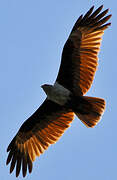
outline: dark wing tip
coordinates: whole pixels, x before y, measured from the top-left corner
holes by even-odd
[[[107,9],[101,12],[101,11],[103,7],[103,5],[101,5],[101,6],[88,16],[87,15],[87,19],[84,15],[85,19],[84,17],[80,23],[80,26],[86,27],[87,25],[90,29],[91,27],[93,31],[94,28],[94,30],[98,30],[98,27],[100,30],[102,25],[106,25],[105,23],[110,19],[112,15],[107,15],[107,14],[109,10],[110,9]],[[105,16],[106,15],[108,16]]]
[[[11,148],[11,143],[10,143],[7,148],[7,152],[9,152]]]
[[[111,19],[112,15],[112,14],[109,15]]]
[[[112,23],[107,23],[107,26],[110,26],[111,24]]]
[[[112,16],[112,14],[111,14],[107,16],[107,22]]]
[[[105,11],[107,14],[109,10],[109,9],[108,7]]]
[[[79,25],[83,18],[83,14],[81,15],[80,16],[77,20],[73,27],[71,32],[75,31]]]
[[[16,136],[15,136],[8,146],[7,148],[7,152],[9,152],[12,148],[12,146],[13,148],[16,140]]]
[[[96,10],[101,11],[104,7],[104,5],[103,5],[99,6],[100,7]]]
[[[89,9],[93,9],[92,10],[94,9],[94,5]]]
[[[29,153],[25,154],[25,155],[22,160],[22,173],[23,177],[25,177],[27,173],[27,167],[30,174],[32,172],[33,164],[28,154]]]
[[[79,26],[87,26],[85,25],[91,26],[100,21],[100,19],[103,23],[102,19],[103,20],[102,18],[105,18],[107,22],[109,18],[110,20],[111,15],[109,15],[105,17],[104,16],[108,13],[109,9],[109,8],[105,10],[102,12],[100,11],[102,10],[104,6],[102,5],[94,11],[92,10],[94,10],[94,6],[91,7],[84,16],[82,15],[79,17],[74,26],[72,30],[72,32],[76,30]]]
[[[12,173],[15,167],[16,167],[16,177],[18,177],[20,173],[22,167],[22,173],[23,177],[25,177],[27,173],[27,167],[28,169],[30,174],[32,171],[32,166],[33,168],[32,162],[28,154],[28,151],[27,154],[25,151],[24,153],[24,149],[21,153],[20,151],[14,143],[14,138],[9,145],[7,149],[7,153],[9,150],[9,153],[6,161],[6,165],[8,165],[10,162],[10,174]]]
[[[93,11],[94,7],[94,5],[93,5],[84,16],[88,16],[87,15],[89,16]]]
[[[30,163],[28,163],[29,174],[30,173],[32,172],[33,165],[31,160]]]
[[[12,153],[10,151],[6,161],[6,165],[8,165],[11,160],[12,156]]]

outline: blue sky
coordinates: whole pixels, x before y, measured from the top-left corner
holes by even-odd
[[[40,86],[45,83],[54,83],[57,75],[60,63],[62,49],[64,44],[67,39],[72,27],[79,16],[84,13],[94,4],[96,8],[104,3],[104,9],[109,8],[113,16],[111,17],[112,26],[105,31],[99,56],[99,64],[93,85],[87,95],[91,96],[102,97],[106,100],[106,110],[100,122],[95,128],[91,129],[87,128],[76,118],[75,119],[70,127],[56,144],[51,146],[44,154],[37,158],[33,165],[33,170],[32,174],[28,174],[25,179],[57,180],[64,179],[71,180],[75,179],[86,180],[96,180],[103,179],[108,180],[113,179],[117,179],[117,134],[116,99],[117,85],[116,86],[117,62],[116,58],[117,24],[116,22],[117,18],[116,8],[117,4],[115,0],[106,0],[105,2],[100,0],[95,1],[93,0],[88,1],[84,0],[80,1],[76,0],[64,0],[56,1],[52,0],[48,1],[30,0],[8,0],[0,1],[0,55],[0,105],[1,109],[0,116],[1,121],[0,140],[0,179],[5,180],[16,180],[15,173],[9,174],[9,166],[5,165],[7,156],[6,149],[8,145],[16,133],[23,122],[36,110],[46,97]],[[20,175],[18,179],[23,180],[22,175]]]

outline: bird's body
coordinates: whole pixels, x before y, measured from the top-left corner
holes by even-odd
[[[20,128],[16,135],[8,146],[7,150],[9,153],[7,160],[8,165],[11,161],[10,172],[11,173],[16,165],[16,177],[18,176],[22,166],[22,173],[25,178],[27,171],[27,168],[31,174],[33,162],[37,156],[40,156],[50,145],[55,143],[63,134],[73,120],[75,115],[88,127],[94,127],[99,121],[104,111],[105,107],[105,100],[101,98],[92,97],[84,96],[91,86],[93,82],[94,76],[97,68],[98,62],[98,54],[100,47],[101,40],[105,30],[111,23],[106,23],[112,15],[105,16],[108,11],[108,9],[102,12],[103,5],[93,12],[94,6],[83,16],[81,15],[76,22],[71,32],[69,37],[64,46],[62,54],[61,63],[58,75],[54,85],[48,85],[46,84],[42,86],[43,89],[47,95],[47,97],[40,107],[36,110],[34,114],[25,121]]]
[[[73,112],[77,111],[82,114],[89,114],[91,109],[92,109],[91,103],[88,102],[85,98],[86,97],[80,96],[74,96],[74,94],[67,89],[63,87],[63,86],[56,82],[54,83],[56,84],[52,85],[46,84],[41,86],[45,92],[47,96],[47,99],[50,100],[55,103],[61,106],[63,106],[67,108],[72,110]]]

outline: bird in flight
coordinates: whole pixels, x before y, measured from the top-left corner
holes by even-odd
[[[18,177],[21,169],[24,178],[27,173],[27,168],[30,174],[32,172],[33,162],[37,156],[40,156],[50,145],[55,143],[63,134],[73,120],[75,115],[88,127],[94,127],[99,121],[104,111],[105,107],[105,100],[101,98],[92,97],[84,96],[91,86],[94,78],[98,63],[98,53],[100,49],[100,45],[102,37],[104,31],[112,23],[107,23],[111,16],[112,15],[105,15],[108,13],[108,9],[101,12],[103,5],[93,12],[94,6],[84,15],[85,16],[81,15],[76,22],[64,46],[61,59],[61,63],[58,75],[54,85],[43,84],[42,87],[45,92],[47,97],[40,107],[36,111],[33,115],[26,120],[20,128],[18,132],[9,145],[6,152],[9,152],[6,164],[10,164],[10,174],[16,167],[16,177]]]

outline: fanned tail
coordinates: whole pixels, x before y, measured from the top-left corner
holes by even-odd
[[[78,111],[75,111],[75,113],[82,122],[88,127],[94,127],[99,121],[104,111],[105,107],[105,100],[101,98],[91,97],[85,96],[81,97],[83,98],[83,102],[82,100],[80,107],[81,108],[80,112],[78,107]]]

